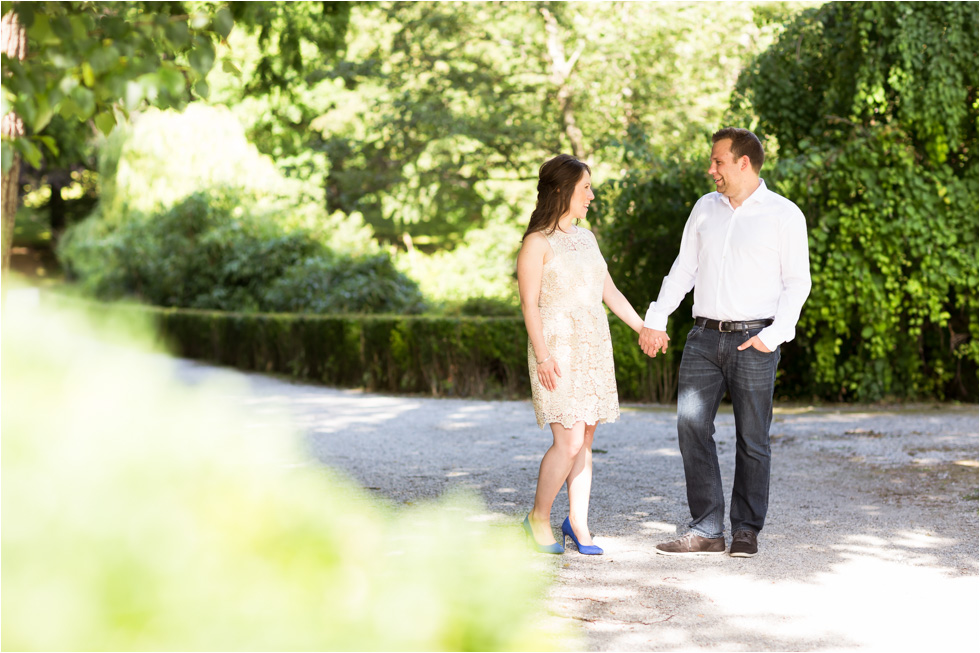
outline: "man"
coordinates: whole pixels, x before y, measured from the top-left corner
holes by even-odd
[[[797,205],[769,190],[759,176],[764,159],[763,147],[755,135],[746,129],[726,128],[714,133],[709,172],[717,188],[697,201],[686,224],[678,256],[664,280],[657,301],[650,304],[638,343],[650,357],[667,351],[669,338],[666,331],[668,317],[693,287],[695,325],[688,335],[680,366],[677,405],[679,446],[684,462],[688,499],[691,515],[690,532],[679,539],[657,545],[656,553],[667,555],[725,554],[724,507],[720,469],[713,436],[715,415],[726,390],[730,393],[736,425],[736,467],[730,510],[732,540],[730,556],[751,557],[758,553],[757,537],[764,525],[768,504],[770,469],[769,429],[780,344],[793,339],[800,312],[810,289],[806,220]]]

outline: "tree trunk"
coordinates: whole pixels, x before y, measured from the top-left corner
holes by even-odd
[[[542,7],[540,11],[545,20],[545,27],[548,36],[547,40],[548,54],[551,61],[552,82],[557,86],[559,104],[562,114],[563,129],[572,147],[572,154],[580,160],[585,161],[587,155],[582,131],[576,124],[573,107],[574,94],[568,82],[574,67],[584,48],[584,43],[580,43],[577,49],[570,57],[566,58],[564,43],[559,32],[559,25],[554,15],[546,8]]]
[[[2,263],[0,263],[0,271],[5,276],[10,264],[10,255],[14,231],[15,217],[19,204],[20,155],[15,151],[11,168],[2,175],[2,227]],[[0,29],[0,46],[8,58],[22,60],[26,56],[26,32],[19,22],[15,12],[9,11],[2,19],[2,29]],[[11,140],[24,135],[23,121],[12,112],[2,117],[2,135]]]

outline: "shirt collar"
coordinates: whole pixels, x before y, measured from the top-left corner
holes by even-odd
[[[764,180],[765,179],[759,178],[759,184],[755,191],[743,202],[741,206],[745,206],[751,204],[763,204],[768,196],[769,192]],[[727,196],[721,195],[721,199],[727,206],[731,207],[730,199]]]

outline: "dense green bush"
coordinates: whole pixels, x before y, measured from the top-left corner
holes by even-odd
[[[287,230],[253,205],[243,206],[239,194],[232,192],[194,193],[168,209],[146,213],[131,212],[122,220],[91,219],[69,230],[59,246],[59,255],[67,274],[78,281],[83,288],[100,299],[134,297],[155,305],[249,311],[354,312],[420,312],[424,306],[417,285],[395,269],[386,253],[354,258],[333,253],[309,231],[298,226]]]
[[[976,401],[978,381],[978,180],[976,51],[978,35],[976,7],[963,3],[829,3],[794,20],[778,40],[743,73],[733,100],[732,122],[749,126],[757,119],[770,156],[762,175],[770,187],[799,204],[808,221],[813,289],[803,309],[795,340],[784,346],[776,393],[781,397],[868,401],[886,398],[961,398]],[[678,251],[684,222],[697,198],[709,190],[702,161],[663,161],[648,153],[639,138],[625,153],[630,170],[622,179],[601,185],[595,205],[602,246],[617,284],[642,312],[655,296]],[[677,368],[692,302],[689,295],[668,324],[672,341],[662,378],[670,378]]]
[[[887,397],[976,399],[977,385],[977,177],[962,179],[943,170],[915,170],[915,154],[899,133],[880,131],[877,139],[866,138],[825,150],[772,162],[762,175],[773,189],[797,202],[808,220],[813,291],[805,304],[795,340],[783,345],[776,394],[784,399],[875,400]],[[657,292],[679,249],[681,233],[692,206],[705,191],[702,165],[697,162],[661,162],[603,186],[595,203],[603,246],[613,278],[642,314]],[[676,389],[676,372],[690,321],[692,298],[689,294],[667,324],[672,346],[664,356],[623,367],[619,362],[627,353],[617,350],[618,377],[628,370],[643,370],[643,381],[620,379],[621,393],[663,402],[672,400]]]
[[[455,318],[349,315],[335,316],[247,314],[183,311],[158,311],[156,319],[162,333],[171,341],[180,355],[231,365],[241,369],[281,373],[326,384],[390,392],[424,393],[435,396],[523,396],[529,393],[526,342],[523,321],[511,318]]]
[[[978,322],[978,92],[977,75],[978,13],[970,3],[828,3],[802,14],[787,27],[783,35],[742,74],[734,100],[735,112],[758,116],[760,134],[778,144],[780,161],[772,176],[775,188],[798,203],[808,218],[813,290],[802,315],[800,343],[810,361],[815,393],[832,398],[866,400],[887,397],[958,397],[977,400]]]
[[[229,396],[249,392],[235,381],[206,381],[190,387],[175,378],[172,365],[146,353],[148,335],[132,312],[115,315],[137,339],[62,313],[23,311],[3,315],[3,376],[18,380],[3,392],[2,646],[4,650],[548,650],[563,633],[548,633],[540,626],[547,574],[530,555],[516,528],[500,528],[486,522],[485,511],[473,497],[450,497],[394,510],[338,474],[312,464],[298,431],[272,415],[258,420]],[[103,324],[116,312],[101,304],[95,308]]]
[[[425,306],[420,290],[414,282],[397,270],[388,254],[380,253],[356,259],[345,259],[333,255],[308,258],[288,268],[281,277],[273,281],[263,293],[262,310],[282,312],[335,313],[363,312],[376,313],[419,313]]]
[[[447,305],[444,309],[444,314],[453,315],[493,317],[523,317],[518,300],[503,299],[492,297],[475,296],[460,302],[454,302]]]
[[[798,327],[799,348],[809,364],[813,394],[839,400],[873,400],[885,397],[977,399],[977,234],[978,196],[976,167],[971,180],[959,178],[946,169],[935,170],[916,166],[914,151],[900,131],[876,130],[873,135],[781,161],[772,180],[776,191],[795,199],[809,220],[812,290]]]
[[[57,251],[68,276],[98,299],[130,297],[158,305],[242,311],[365,312],[420,312],[424,306],[417,284],[395,268],[388,255],[377,248],[358,216],[325,215],[302,183],[284,178],[272,163],[249,144],[241,126],[226,109],[194,105],[184,113],[152,111],[140,116],[132,126],[117,128],[99,149],[100,199],[92,216],[68,230]]]

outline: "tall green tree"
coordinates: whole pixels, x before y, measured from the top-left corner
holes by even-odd
[[[867,400],[890,396],[909,397],[954,395],[976,399],[978,350],[978,17],[975,3],[880,2],[829,3],[798,16],[774,44],[741,75],[734,99],[736,114],[758,116],[758,132],[778,148],[777,188],[800,204],[809,222],[813,290],[801,318],[802,341],[812,362],[812,374],[822,395]]]
[[[229,34],[235,22],[228,8],[209,4],[133,2],[57,2],[37,3],[15,2],[3,6],[5,27],[8,17],[24,30],[27,54],[23,58],[3,53],[2,115],[14,114],[24,124],[21,133],[4,133],[2,144],[2,167],[5,178],[16,175],[21,157],[32,167],[40,167],[43,147],[56,156],[61,151],[57,142],[46,130],[55,116],[84,123],[107,134],[119,120],[143,106],[180,107],[195,97],[206,97],[209,89],[205,78],[216,58],[215,43]],[[14,215],[5,201],[3,219],[4,226],[3,261],[7,266]]]
[[[495,212],[510,210],[510,219],[523,219],[528,201],[515,200],[515,193],[525,193],[543,159],[561,152],[573,153],[608,172],[617,171],[627,142],[642,133],[652,146],[673,151],[702,147],[698,135],[720,119],[741,64],[765,44],[773,28],[755,23],[751,5],[688,3],[598,3],[382,2],[359,5],[352,14],[347,55],[330,75],[340,84],[331,96],[334,106],[310,125],[320,132],[320,143],[309,142],[327,155],[326,200],[330,208],[362,213],[382,239],[397,242],[410,238],[437,247],[450,247]]]
[[[343,47],[351,3],[335,2],[129,2],[62,2],[54,3],[4,3],[5,31],[8,19],[21,25],[31,55],[16,65],[4,61],[4,111],[20,118],[25,128],[17,136],[5,133],[3,145],[3,176],[16,188],[18,175],[10,169],[23,158],[51,188],[51,227],[62,227],[61,191],[70,169],[89,164],[90,141],[96,132],[108,133],[118,121],[146,106],[180,109],[189,102],[208,98],[211,91],[207,78],[234,26],[255,36],[260,49],[244,88],[246,94],[281,94],[289,106],[303,108],[293,90],[304,86],[304,75],[329,63]],[[225,72],[241,76],[226,48],[221,67]],[[11,229],[18,193],[4,193],[14,204],[3,210]],[[280,134],[295,125],[289,120],[279,120]]]

